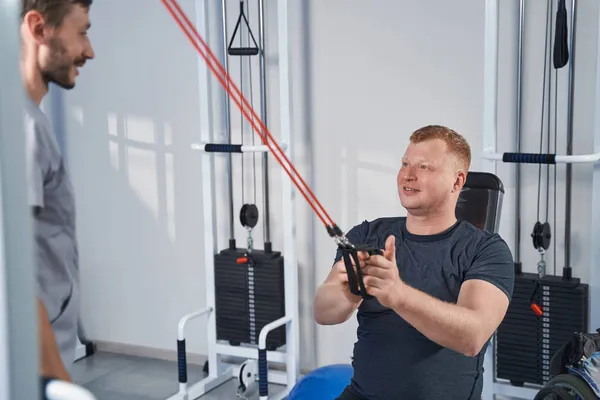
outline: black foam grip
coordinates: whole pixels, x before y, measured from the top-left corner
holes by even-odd
[[[268,396],[268,378],[267,357],[267,349],[259,349],[259,394],[261,397]]]
[[[510,163],[517,163],[540,164],[555,164],[555,154],[547,154],[525,153],[503,153],[503,162]]]
[[[256,47],[250,48],[243,47],[241,48],[229,48],[228,50],[228,54],[232,56],[251,56],[258,55],[259,51],[260,50]]]
[[[179,383],[187,383],[187,371],[186,352],[186,348],[185,339],[177,341],[178,363],[178,373]]]
[[[205,151],[208,152],[233,153],[242,153],[242,145],[232,144],[206,144],[205,147]]]
[[[360,267],[360,262],[358,258],[358,253],[353,251],[352,255],[356,266],[356,270],[357,278],[359,285],[360,289],[360,293],[363,298],[366,299],[373,298],[367,292],[366,288],[364,284],[364,281],[361,268]]]

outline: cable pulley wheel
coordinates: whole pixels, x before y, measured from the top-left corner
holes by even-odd
[[[259,214],[258,208],[253,204],[244,204],[240,211],[240,221],[243,226],[247,228],[253,228],[257,225]]]
[[[538,221],[535,223],[533,231],[531,235],[533,241],[533,245],[535,249],[543,248],[545,250],[549,249],[550,244],[551,236],[551,228],[548,222],[542,223]]]

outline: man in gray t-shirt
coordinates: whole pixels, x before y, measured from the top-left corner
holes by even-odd
[[[39,315],[38,320],[41,360],[41,374],[46,377],[70,381],[68,370],[74,360],[79,312],[79,273],[75,205],[73,187],[56,136],[48,119],[38,107],[48,91],[48,85],[52,82],[65,89],[73,89],[79,68],[95,55],[86,33],[90,26],[88,11],[93,0],[23,0],[21,14],[22,76],[28,96],[25,106],[25,132],[27,145],[29,198],[33,209],[34,245],[37,268],[37,291]]]
[[[397,178],[398,196],[407,216],[384,216],[357,225],[347,232],[348,241],[356,245],[367,245],[383,250],[381,255],[370,255],[361,251],[357,257],[366,293],[373,297],[356,296],[349,288],[347,270],[340,250],[336,251],[335,262],[326,280],[318,289],[313,302],[315,320],[322,325],[341,324],[355,314],[358,322],[357,336],[352,355],[353,377],[336,400],[408,399],[413,400],[480,400],[483,388],[485,353],[491,337],[505,316],[514,289],[514,269],[512,255],[508,246],[499,234],[485,231],[457,218],[456,207],[471,165],[471,149],[466,139],[452,129],[437,125],[428,125],[413,132],[401,160]],[[378,197],[383,191],[375,189],[368,194]]]

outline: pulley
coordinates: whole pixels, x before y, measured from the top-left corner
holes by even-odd
[[[237,397],[245,400],[253,398],[259,391],[259,386],[257,381],[258,375],[258,366],[256,360],[251,359],[245,361],[241,366],[239,370],[238,378],[238,382]]]
[[[257,206],[253,204],[245,204],[241,207],[240,214],[240,221],[243,226],[247,228],[253,228],[257,225],[259,213]]]
[[[542,225],[539,221],[535,223],[533,231],[531,235],[533,241],[533,245],[536,250],[542,248],[546,251],[550,245],[551,234],[551,230],[550,226],[548,222],[543,223]]]

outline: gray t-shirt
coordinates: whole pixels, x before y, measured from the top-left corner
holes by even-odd
[[[358,327],[352,362],[354,375],[342,398],[378,400],[397,399],[426,400],[445,400],[449,399],[480,400],[482,391],[484,354],[487,348],[487,344],[476,357],[468,357],[439,345],[426,337],[392,310],[383,306],[374,298],[362,301],[357,313]],[[503,291],[510,301],[513,293],[514,277],[513,259],[509,248],[499,235],[486,232],[465,221],[459,221],[446,231],[432,235],[415,235],[406,230],[406,217],[389,217],[364,222],[349,230],[347,237],[353,244],[367,244],[383,250],[387,236],[395,235],[396,258],[400,276],[408,285],[445,302],[456,303],[463,283],[470,279],[479,279],[487,281]],[[336,263],[343,256],[338,249],[335,259]]]
[[[65,367],[69,369],[74,359],[74,354],[77,341],[77,326],[79,310],[79,286],[78,253],[75,229],[75,202],[73,188],[57,141],[49,121],[37,105],[28,98],[26,102],[25,129],[27,137],[28,177],[30,205],[35,209],[33,226],[35,238],[34,245],[37,268],[37,294],[45,305]]]

